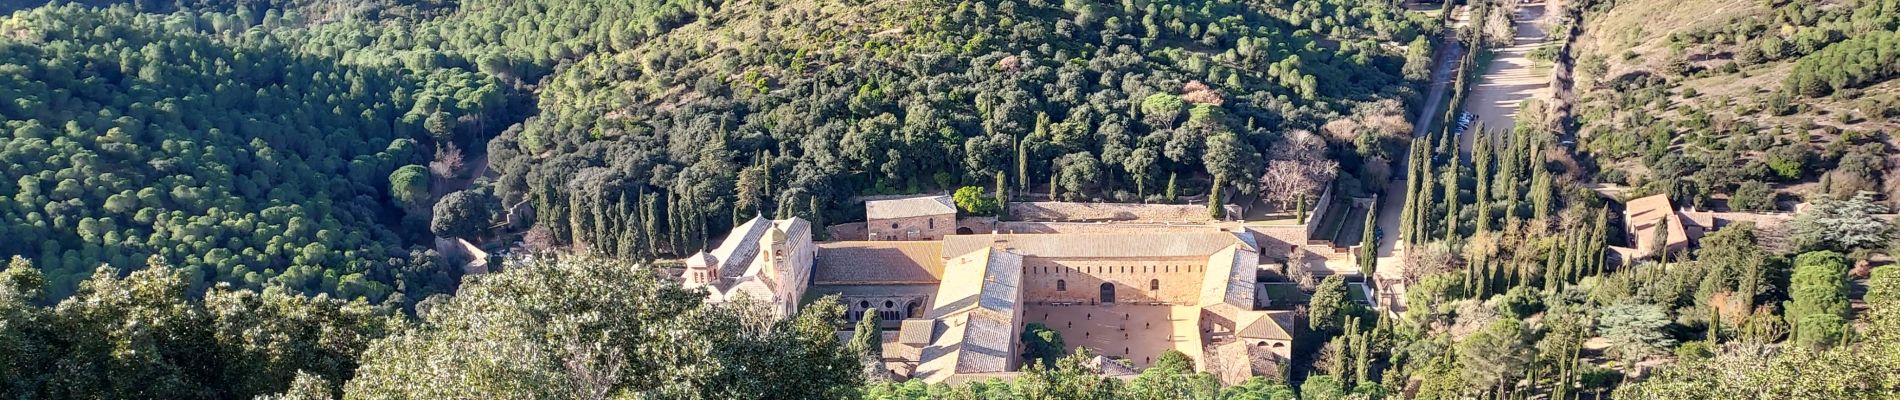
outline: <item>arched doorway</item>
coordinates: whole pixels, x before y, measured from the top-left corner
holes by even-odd
[[[967,227],[960,227],[956,229],[956,233],[960,235],[968,235],[973,234],[973,230]]]
[[[1102,304],[1110,304],[1115,303],[1115,286],[1111,283],[1102,283],[1100,290],[1100,296]]]

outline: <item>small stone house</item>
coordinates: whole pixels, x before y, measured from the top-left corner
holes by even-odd
[[[957,211],[951,196],[928,196],[898,199],[866,201],[865,205],[867,216],[867,240],[879,241],[902,240],[939,240],[947,236],[957,233]]]

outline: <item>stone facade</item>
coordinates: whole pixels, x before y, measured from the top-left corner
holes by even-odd
[[[950,196],[928,196],[898,199],[866,201],[867,218],[866,227],[867,235],[866,240],[900,241],[939,240],[957,232],[957,211]]]
[[[765,303],[780,317],[788,317],[795,313],[810,284],[816,248],[811,238],[811,225],[803,219],[767,220],[760,216],[736,227],[713,251],[701,251],[685,259],[684,285],[690,288],[707,288],[709,302],[718,303],[745,297]]]
[[[957,226],[956,213],[872,220],[867,221],[867,240],[894,241],[933,240],[939,240],[949,235],[955,234]]]
[[[1198,303],[1203,276],[1207,269],[1208,258],[1094,259],[1053,259],[1033,257],[1025,260],[1024,290],[1029,301],[1043,303],[1098,304],[1104,301],[1102,284],[1111,284],[1114,303],[1189,305]]]

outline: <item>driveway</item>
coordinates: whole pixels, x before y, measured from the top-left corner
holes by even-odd
[[[1548,91],[1549,75],[1535,71],[1528,56],[1529,51],[1546,43],[1548,36],[1537,23],[1545,13],[1545,3],[1520,4],[1515,20],[1515,35],[1512,46],[1496,50],[1484,74],[1466,101],[1465,108],[1490,130],[1511,130],[1515,125],[1515,117],[1522,101],[1533,96],[1541,96]],[[1475,136],[1467,134],[1460,137],[1460,153],[1469,160]]]

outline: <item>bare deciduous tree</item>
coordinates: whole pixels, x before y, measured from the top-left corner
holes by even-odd
[[[1338,162],[1325,157],[1326,147],[1323,139],[1309,131],[1298,130],[1288,133],[1284,144],[1275,147],[1264,174],[1260,178],[1262,192],[1266,199],[1285,209],[1293,208],[1295,202],[1303,198],[1313,200],[1319,199],[1322,189],[1338,174]]]
[[[439,178],[446,179],[455,179],[459,177],[464,168],[465,164],[463,152],[458,146],[451,144],[442,151],[437,153],[435,158],[430,164],[430,171]]]

